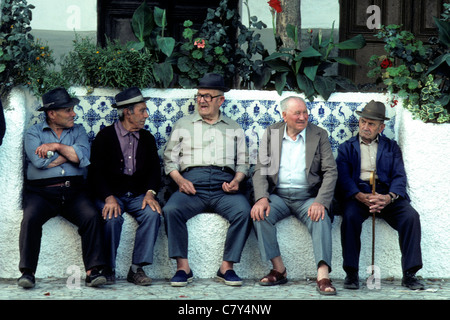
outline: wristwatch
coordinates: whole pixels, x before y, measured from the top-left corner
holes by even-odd
[[[152,193],[155,197],[157,193],[153,190],[151,189],[146,192],[148,192]]]
[[[399,195],[396,194],[392,192],[389,192],[389,196],[391,197],[391,203],[392,203],[399,198]]]

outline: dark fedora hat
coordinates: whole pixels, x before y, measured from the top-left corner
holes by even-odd
[[[80,101],[79,99],[71,97],[65,88],[60,87],[49,91],[42,95],[42,100],[43,106],[37,110],[40,111],[45,111],[71,107],[77,105]]]
[[[139,103],[144,102],[150,99],[149,97],[143,97],[143,96],[140,90],[136,87],[130,87],[117,94],[115,97],[115,101],[116,103],[111,105],[114,108],[123,108]]]
[[[381,102],[371,100],[363,109],[362,111],[356,111],[357,114],[361,117],[374,120],[379,120],[383,121],[386,120],[390,120],[390,118],[385,117],[385,105]]]
[[[201,78],[197,87],[195,88],[200,89],[212,89],[219,90],[224,92],[228,92],[230,89],[224,85],[224,79],[220,74],[212,73],[207,73]]]

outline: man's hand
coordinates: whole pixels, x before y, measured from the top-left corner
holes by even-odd
[[[316,222],[320,220],[319,219],[323,220],[325,216],[325,207],[321,204],[317,202],[315,202],[309,207],[308,212],[308,216],[309,216],[311,220]]]
[[[108,219],[117,218],[122,213],[121,210],[119,203],[118,203],[116,198],[112,195],[108,196],[105,200],[105,204],[102,211],[102,216],[104,220]]]
[[[270,210],[270,206],[269,202],[267,198],[261,198],[254,204],[251,210],[251,217],[254,221],[258,221],[266,219],[264,218],[268,216],[269,216]]]
[[[36,154],[41,158],[47,158],[47,155],[48,151],[57,152],[58,147],[59,143],[46,143],[48,144],[43,144],[36,148],[35,153]]]
[[[224,182],[222,185],[223,192],[224,191],[228,193],[236,193],[239,189],[239,182],[236,181],[238,180],[233,179],[232,181],[228,183],[229,182]]]
[[[80,161],[77,154],[76,155],[75,149],[71,146],[66,145],[59,143],[50,143],[46,144],[43,144],[38,147],[35,151],[35,155],[36,154],[41,158],[46,158],[47,156],[47,152],[50,151],[56,152],[62,157],[66,158],[66,161],[61,161],[61,159],[59,159],[59,165],[64,162],[69,161],[73,163],[79,163]]]
[[[370,207],[371,206],[370,199],[371,194],[369,193],[365,193],[359,192],[355,195],[355,199],[356,199],[367,206],[368,207]]]
[[[368,210],[372,213],[378,213],[382,210],[391,202],[391,198],[389,195],[385,195],[376,193],[375,195],[370,195],[369,198],[370,205]]]
[[[161,208],[158,202],[154,197],[153,193],[152,193],[149,191],[147,191],[146,195],[145,195],[143,200],[141,209],[144,209],[148,204],[152,210],[157,212],[161,215],[162,213]]]
[[[196,194],[196,190],[192,182],[188,180],[183,177],[182,177],[176,181],[176,182],[179,187],[179,191],[189,195],[194,195]]]
[[[236,172],[235,176],[232,181],[228,183],[226,182],[223,183],[222,186],[223,191],[229,193],[235,193],[239,190],[239,186],[240,182],[244,180],[245,176],[246,175],[241,172]]]
[[[359,192],[359,193],[355,195],[355,198],[362,203],[369,207],[369,211],[372,213],[378,213],[386,207],[391,201],[391,197],[388,195],[379,194],[377,193],[374,195],[370,193],[365,193]]]
[[[196,190],[192,182],[184,178],[177,170],[172,170],[169,174],[178,186],[179,187],[179,191],[189,195],[193,195],[196,194]]]

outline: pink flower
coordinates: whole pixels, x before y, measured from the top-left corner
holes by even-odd
[[[200,49],[201,48],[205,48],[205,40],[203,39],[199,39],[201,40],[196,40],[194,43],[195,46]]]

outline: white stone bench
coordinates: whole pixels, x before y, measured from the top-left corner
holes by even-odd
[[[22,215],[20,200],[23,177],[21,158],[23,133],[30,120],[29,108],[36,109],[39,102],[22,91],[15,89],[10,98],[10,105],[5,114],[7,125],[7,132],[0,153],[0,278],[13,278],[18,276],[19,252],[18,240]],[[58,217],[50,220],[44,225],[40,257],[36,277],[68,277],[67,268],[74,265],[84,269],[81,257],[81,243],[76,228],[64,219]],[[217,214],[205,213],[197,216],[188,221],[189,238],[189,259],[196,278],[214,278],[221,261],[228,222]],[[421,188],[413,177],[412,195],[413,201],[422,217],[423,238],[422,243],[425,266],[420,275],[427,277],[448,277],[449,266],[441,266],[440,261],[450,261],[450,246],[447,238],[448,232],[441,228],[450,224],[450,219],[442,207],[438,224],[428,215],[426,198],[417,190]],[[304,226],[291,216],[277,224],[280,248],[290,279],[314,278],[316,274],[310,236]],[[379,266],[382,277],[401,277],[401,260],[397,233],[383,221],[378,219],[376,229],[376,243],[375,264]],[[255,235],[252,231],[243,252],[241,262],[235,265],[235,270],[243,279],[256,279],[261,277],[271,269],[271,263],[261,260]],[[153,265],[144,268],[150,276],[157,279],[171,278],[175,271],[175,262],[168,258],[168,248],[164,225],[162,223],[157,241]],[[117,277],[126,277],[131,260],[136,222],[126,214],[117,260]],[[341,217],[334,218],[332,229],[333,247],[332,278],[343,278],[340,231]],[[360,277],[369,276],[365,269],[371,264],[371,219],[363,224],[360,266]],[[240,99],[244,100],[236,117],[241,116],[244,109],[249,112],[257,110],[255,106],[245,102],[251,99],[248,92],[241,93],[232,91],[226,96],[231,102],[226,107],[228,112],[233,109],[233,104]],[[350,101],[363,103],[375,98],[387,100],[383,95],[353,94],[334,94],[329,101]],[[313,106],[313,118],[326,121],[338,116],[339,110],[335,109],[329,118],[320,118],[323,107],[323,101],[317,100]],[[340,143],[339,136],[345,130],[349,130],[343,124],[348,118],[349,112],[332,131],[332,137]],[[167,98],[170,90],[144,90],[145,95]],[[273,92],[259,92],[255,94],[260,99],[272,99],[279,102],[279,96]],[[262,128],[255,129],[253,125],[246,129],[247,136],[262,134]],[[261,127],[263,113],[268,113],[259,105],[259,116],[254,118],[256,124]],[[164,137],[164,128],[151,128],[152,134],[159,133],[159,138]],[[414,145],[404,141],[409,133],[403,133],[399,140],[401,145]],[[416,166],[409,158],[406,167],[407,171]],[[440,186],[440,190],[448,190],[448,184],[435,182]],[[114,96],[114,90],[106,91],[105,96]],[[160,113],[166,108],[162,104],[157,106]],[[178,97],[184,94],[182,90],[176,93]],[[325,109],[325,116],[332,113]],[[414,151],[406,150],[408,156]],[[388,110],[395,115],[395,109]],[[86,106],[82,104],[86,116]],[[184,95],[190,97],[191,91]],[[250,151],[255,150],[254,144]],[[168,115],[166,121],[170,121]]]
[[[211,213],[204,213],[196,216],[188,221],[189,243],[189,259],[195,278],[214,278],[222,259],[223,249],[227,230],[229,223],[219,215]],[[81,256],[81,243],[76,227],[63,218],[57,217],[44,224],[41,248],[41,255],[36,276],[68,277],[71,273],[69,267],[75,265],[84,271]],[[277,223],[278,239],[282,256],[287,268],[290,279],[313,279],[316,275],[311,239],[305,226],[292,216]],[[383,278],[401,275],[400,260],[400,254],[397,241],[393,247],[392,241],[398,235],[382,220],[376,219],[376,247],[375,264],[380,267]],[[264,276],[271,268],[271,263],[261,260],[255,234],[252,230],[242,254],[241,262],[235,265],[236,272],[244,279],[254,279]],[[156,279],[169,279],[175,272],[175,262],[168,257],[168,244],[166,234],[162,223],[156,244],[154,258],[154,264],[145,268],[148,275]],[[117,259],[117,276],[125,279],[131,262],[134,243],[134,234],[138,224],[126,213]],[[335,217],[332,227],[333,251],[332,276],[336,278],[343,278],[340,236],[340,217]],[[363,224],[361,257],[360,261],[361,277],[369,276],[365,269],[371,265],[371,218]]]

